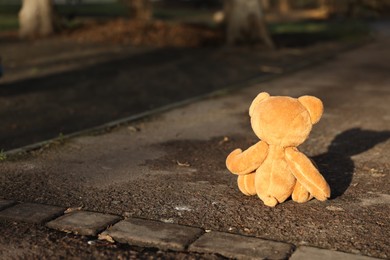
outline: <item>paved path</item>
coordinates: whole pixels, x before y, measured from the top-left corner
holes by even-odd
[[[273,251],[273,258],[288,257],[295,259],[313,259],[320,256],[338,258],[367,259],[363,256],[389,259],[390,209],[389,179],[390,163],[390,63],[390,38],[384,37],[375,43],[343,54],[325,64],[223,96],[211,98],[120,127],[108,133],[75,138],[62,145],[0,163],[0,198],[56,206],[49,210],[50,218],[38,218],[38,223],[45,223],[67,208],[79,208],[87,212],[98,212],[114,217],[107,222],[118,223],[104,233],[118,242],[134,245],[157,247],[164,251],[153,251],[152,254],[175,254],[171,257],[197,256],[206,258],[219,257],[215,253],[228,257],[262,256],[271,247],[281,245]],[[244,197],[236,187],[236,178],[225,169],[224,162],[226,155],[236,147],[245,148],[257,140],[250,129],[247,112],[250,103],[259,91],[267,91],[274,95],[289,95],[295,97],[306,94],[314,95],[324,100],[325,112],[319,124],[315,126],[310,137],[300,148],[314,160],[330,184],[333,198],[326,202],[312,201],[303,205],[288,201],[274,208],[265,207],[257,197]],[[34,211],[35,204],[19,204],[0,211],[0,217],[18,222],[18,216]],[[49,246],[61,241],[71,248],[83,249],[83,245],[55,233],[49,237]],[[12,231],[24,230],[25,236],[31,236],[31,229],[2,221],[0,227],[2,232],[12,237]],[[79,233],[76,221],[56,219],[61,223],[49,224],[49,227]],[[155,234],[171,234],[172,227],[180,229],[173,232],[180,233],[180,241],[172,241]],[[15,239],[0,238],[2,248],[14,248]],[[106,247],[100,256],[123,254],[121,250]],[[22,243],[22,255],[27,256],[34,243]],[[225,241],[236,241],[240,248],[233,248]],[[248,245],[266,249],[258,251],[249,250]],[[38,237],[44,236],[40,227],[35,227]],[[137,226],[138,235],[130,230]],[[88,247],[87,252],[97,252]],[[173,253],[166,249],[179,250]]]
[[[0,150],[6,151],[33,143],[57,137],[61,134],[67,134],[97,126],[116,119],[135,115],[156,108],[198,96],[254,78],[272,76],[303,62],[332,53],[344,47],[343,43],[323,43],[298,49],[286,48],[271,52],[236,49],[213,48],[187,49],[164,48],[160,49],[138,48],[127,46],[106,46],[90,44],[77,44],[59,37],[41,40],[33,43],[23,42],[4,44],[0,43],[0,48],[5,72],[0,81],[0,117],[2,121],[0,128]]]

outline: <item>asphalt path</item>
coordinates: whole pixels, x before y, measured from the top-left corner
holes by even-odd
[[[117,119],[128,117],[218,90],[225,89],[237,84],[246,85],[248,80],[276,75],[312,59],[328,55],[344,47],[343,43],[333,43],[329,42],[297,48],[284,48],[269,52],[264,50],[217,48],[138,48],[130,46],[107,46],[95,44],[82,44],[58,37],[34,42],[22,42],[0,43],[1,55],[3,59],[4,75],[0,80],[0,117],[2,121],[0,128],[0,150],[8,151],[20,147],[104,124]]]
[[[390,255],[388,243],[390,202],[389,186],[390,110],[389,37],[382,36],[375,42],[358,49],[344,53],[321,65],[224,95],[204,100],[132,123],[103,134],[82,136],[34,153],[1,162],[0,167],[0,197],[27,202],[34,202],[67,207],[81,207],[86,210],[143,218],[253,236],[300,245],[306,245],[387,259]],[[266,207],[256,196],[247,197],[240,193],[236,184],[236,178],[226,170],[224,162],[228,153],[235,148],[245,148],[257,141],[250,127],[247,112],[251,100],[261,91],[267,91],[273,95],[286,95],[296,97],[303,95],[313,95],[323,99],[325,112],[320,122],[314,128],[309,139],[299,149],[312,158],[329,183],[332,191],[332,198],[324,203],[314,200],[304,204],[297,204],[290,200],[273,208]],[[2,247],[13,247],[19,240],[11,240],[2,236],[0,243]],[[61,236],[57,234],[44,246],[53,251]],[[26,236],[18,236],[21,241],[31,241],[31,227],[24,230]],[[26,255],[35,244],[20,243]],[[76,243],[68,246],[72,251],[82,245]],[[4,232],[11,229],[6,223],[1,223]],[[121,254],[121,250],[109,253]]]

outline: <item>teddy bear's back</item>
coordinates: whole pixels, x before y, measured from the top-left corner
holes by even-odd
[[[285,157],[285,151],[283,147],[279,146],[270,145],[267,156],[262,165],[257,169],[256,174],[255,184],[257,193],[264,202],[272,197],[276,199],[280,203],[286,200],[291,194],[294,188],[296,180],[290,170]]]

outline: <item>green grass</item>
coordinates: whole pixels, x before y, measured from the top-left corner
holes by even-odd
[[[3,150],[0,150],[0,161],[3,161],[7,159],[7,155],[5,154]]]
[[[173,20],[178,20],[185,19],[191,17],[211,17],[211,16],[213,12],[208,10],[201,10],[186,8],[155,8],[153,9],[154,13],[154,17],[165,20],[165,19],[170,20],[175,19]]]
[[[75,6],[62,5],[56,7],[57,12],[62,15],[68,15],[73,14],[77,16],[90,16],[94,17],[105,16],[124,16],[128,15],[128,11],[126,7],[122,4],[118,3],[110,3],[108,4],[82,4]]]
[[[6,31],[15,30],[19,27],[18,18],[16,15],[6,14],[8,15],[0,15],[0,31]]]
[[[9,14],[7,15],[13,14],[13,15],[17,14],[20,8],[20,6],[15,4],[14,5],[6,4],[0,4],[0,16]]]
[[[272,35],[289,34],[303,34],[308,36],[306,37],[316,37],[323,40],[330,40],[334,39],[339,40],[355,40],[366,36],[371,32],[367,24],[363,22],[354,20],[347,20],[342,22],[322,21],[308,21],[289,23],[280,23],[270,24],[269,27],[270,32]]]
[[[119,3],[109,3],[105,4],[80,4],[76,6],[66,5],[56,5],[55,10],[61,14],[66,14],[75,12],[79,15],[84,16],[114,16],[127,15],[127,9],[123,4]],[[0,16],[5,15],[17,15],[20,9],[19,5],[0,5]]]
[[[317,23],[303,22],[299,23],[298,22],[294,23],[279,23],[271,24],[269,27],[271,33],[273,34],[294,33],[301,33],[305,32],[306,33],[310,33],[315,32],[315,33],[324,31],[327,29],[327,25],[323,23]]]
[[[59,5],[55,7],[57,12],[61,15],[66,17],[67,16],[73,15],[81,17],[102,17],[106,16],[113,17],[124,16],[128,15],[128,11],[124,5],[119,3],[110,3],[106,4],[81,4],[75,7],[76,6]],[[18,26],[18,14],[20,7],[19,5],[0,5],[0,31],[4,31],[17,30]]]

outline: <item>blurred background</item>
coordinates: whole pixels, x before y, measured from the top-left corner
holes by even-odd
[[[260,23],[263,17],[271,34],[277,34],[291,32],[324,31],[326,26],[318,25],[318,21],[325,21],[342,19],[377,19],[388,17],[390,10],[390,0],[384,0],[246,0],[147,0],[36,0],[24,1],[22,10],[22,0],[0,0],[0,28],[2,32],[19,30],[20,37],[25,38],[37,37],[56,33],[73,32],[88,28],[90,34],[95,38],[87,40],[103,41],[109,38],[116,42],[138,44],[186,46],[198,46],[202,44],[220,44],[224,41],[236,42],[249,40],[249,35],[241,35],[241,40],[232,34],[238,34],[233,27],[243,27],[244,23],[253,30],[253,26]],[[145,33],[145,28],[135,27],[134,20],[141,21],[148,24],[150,30],[158,26],[164,27],[186,25],[185,29],[194,29],[189,33],[196,33],[201,34],[186,40],[177,38],[185,38],[184,35],[166,35],[162,33],[155,37],[161,41],[151,41],[157,39],[144,39],[149,37],[134,37],[128,33]],[[106,30],[104,35],[92,35],[93,26],[99,27],[103,26],[108,27],[112,26],[125,27],[132,26],[137,28],[116,28],[110,31]],[[220,35],[215,35],[220,27],[229,27]],[[248,22],[248,16],[253,16],[255,21]],[[169,41],[163,37],[177,36]],[[304,23],[294,23],[292,22],[305,21]],[[153,25],[153,21],[161,22]],[[255,8],[260,10],[254,12]],[[253,38],[255,33],[251,32]]]
[[[283,73],[314,60],[320,60],[340,51],[363,43],[370,39],[373,27],[388,19],[390,12],[390,0],[63,0],[0,0],[0,150],[7,151],[23,146],[98,126],[114,120],[128,117],[220,90],[244,87],[252,82]]]

